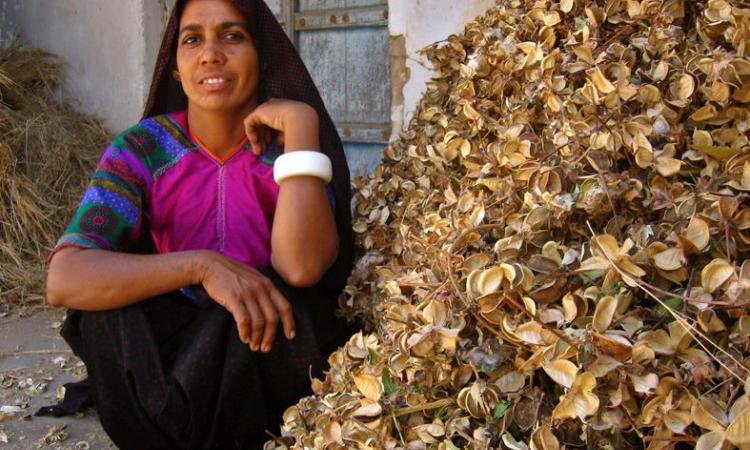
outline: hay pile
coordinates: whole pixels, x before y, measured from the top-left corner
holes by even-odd
[[[111,138],[97,121],[76,112],[59,100],[58,88],[62,80],[61,63],[57,58],[43,51],[14,41],[8,47],[0,49],[0,310],[7,310],[13,305],[27,304],[44,299],[45,260],[49,250],[61,233],[90,176],[98,155]]]
[[[750,142],[750,8],[740,0],[559,0],[498,0],[497,7],[426,52],[438,70],[407,132],[384,152],[384,159],[371,178],[358,181],[355,225],[364,254],[346,291],[345,310],[371,321],[373,333],[356,335],[330,358],[331,368],[325,380],[313,380],[315,394],[285,411],[282,437],[266,444],[267,449],[295,448],[426,449],[694,448],[706,449],[750,448],[750,269]]]

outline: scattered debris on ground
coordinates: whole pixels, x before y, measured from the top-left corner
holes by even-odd
[[[8,314],[12,307],[32,305],[44,299],[45,260],[56,239],[61,235],[95,167],[96,159],[111,138],[98,121],[78,113],[61,101],[59,86],[62,80],[62,68],[60,60],[45,52],[16,41],[0,50],[0,225],[0,315]]]
[[[497,5],[457,34],[425,50],[437,71],[407,131],[384,151],[383,161],[370,178],[357,180],[355,226],[363,254],[342,300],[345,312],[369,322],[370,334],[358,334],[329,358],[332,367],[324,380],[313,380],[314,393],[286,411],[281,435],[265,448],[455,449],[666,448],[750,448],[750,264],[746,261],[750,248],[750,143],[750,6],[739,0],[684,1],[680,0],[498,0]]]
[[[86,372],[84,364],[74,356],[59,334],[64,310],[44,309],[29,317],[5,319],[0,323],[0,419],[0,448],[11,450],[46,449],[51,450],[82,450],[92,448],[99,450],[115,448],[103,430],[93,409],[73,415],[60,418],[33,416],[40,407],[57,404],[64,396],[64,384],[85,378]]]

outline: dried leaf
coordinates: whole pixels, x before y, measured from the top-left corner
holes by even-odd
[[[604,94],[608,94],[612,92],[616,89],[614,85],[607,79],[597,66],[586,73],[590,76],[593,83],[599,91]]]
[[[382,387],[376,378],[370,375],[355,375],[353,380],[359,392],[367,398],[375,402],[379,401],[382,394]]]
[[[579,369],[571,362],[567,360],[557,360],[543,366],[544,370],[550,378],[559,384],[567,388],[571,387],[575,379]]]
[[[686,238],[693,246],[697,251],[703,250],[708,245],[710,238],[710,232],[708,224],[702,219],[696,216],[693,216],[686,230]]]
[[[704,289],[707,293],[712,293],[717,289],[733,275],[734,275],[734,267],[723,259],[716,258],[704,267],[701,272],[701,282]]]
[[[617,297],[611,296],[605,296],[598,302],[595,310],[593,316],[592,326],[597,332],[602,333],[609,327],[611,323],[618,306],[618,302]]]
[[[668,271],[676,270],[685,265],[687,261],[684,256],[682,248],[670,248],[659,253],[654,256],[654,264],[660,269]]]
[[[725,433],[722,429],[721,431],[714,431],[701,435],[696,443],[695,450],[724,450],[728,447],[727,443],[725,439]]]
[[[734,445],[739,447],[750,446],[750,409],[747,409],[731,422],[726,431],[726,439]]]
[[[326,425],[323,431],[323,435],[326,445],[331,445],[329,444],[335,443],[343,446],[344,444],[342,436],[342,432],[341,425],[334,421]]]

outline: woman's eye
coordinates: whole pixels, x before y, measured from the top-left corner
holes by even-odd
[[[227,33],[225,36],[226,39],[231,40],[241,40],[243,37],[241,33],[235,32],[230,32],[232,33]]]
[[[196,43],[198,41],[198,37],[194,36],[189,36],[185,38],[184,39],[182,42],[184,45],[188,45]]]

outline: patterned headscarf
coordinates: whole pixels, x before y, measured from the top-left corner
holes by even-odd
[[[339,251],[337,259],[322,280],[322,285],[337,292],[342,289],[352,269],[354,248],[354,236],[352,231],[350,206],[351,196],[349,171],[342,144],[334,124],[328,113],[317,89],[297,51],[267,5],[261,0],[232,0],[233,4],[245,15],[261,63],[260,72],[259,102],[263,102],[269,98],[282,98],[304,102],[315,108],[319,116],[321,149],[331,160],[333,167],[333,177],[331,184],[335,197],[335,220],[339,237]],[[158,57],[146,106],[143,114],[144,118],[188,108],[187,99],[180,84],[172,77],[171,72],[176,66],[176,53],[180,18],[187,0],[178,0],[174,8],[166,28]]]

